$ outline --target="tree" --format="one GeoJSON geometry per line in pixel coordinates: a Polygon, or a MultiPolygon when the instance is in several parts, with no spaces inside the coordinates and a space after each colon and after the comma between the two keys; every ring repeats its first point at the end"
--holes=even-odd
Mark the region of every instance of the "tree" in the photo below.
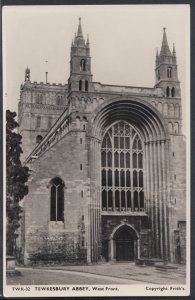
{"type": "Polygon", "coordinates": [[[26,184],[28,180],[29,175],[29,171],[28,167],[22,165],[20,158],[21,153],[23,153],[21,146],[22,142],[22,136],[16,132],[16,128],[20,125],[15,121],[16,113],[8,110],[6,112],[6,216],[7,224],[6,228],[7,232],[6,239],[6,249],[7,255],[14,255],[14,252],[16,244],[16,239],[18,236],[17,231],[20,226],[20,221],[22,210],[22,208],[19,202],[28,194],[28,187],[26,184]]]}

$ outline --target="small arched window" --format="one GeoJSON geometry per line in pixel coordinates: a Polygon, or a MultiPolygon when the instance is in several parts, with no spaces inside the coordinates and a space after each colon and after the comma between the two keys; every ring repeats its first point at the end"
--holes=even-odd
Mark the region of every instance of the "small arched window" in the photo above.
{"type": "Polygon", "coordinates": [[[36,121],[36,128],[40,128],[41,126],[41,117],[42,116],[38,115],[36,121]]]}
{"type": "Polygon", "coordinates": [[[169,97],[170,93],[170,88],[168,86],[166,89],[166,96],[169,97]]]}
{"type": "Polygon", "coordinates": [[[85,80],[85,91],[88,91],[88,82],[89,81],[85,80]]]}
{"type": "Polygon", "coordinates": [[[50,198],[51,202],[50,213],[50,220],[53,221],[64,221],[64,183],[61,178],[57,177],[56,177],[51,180],[50,198]]]}
{"type": "Polygon", "coordinates": [[[82,59],[80,62],[80,71],[85,71],[86,69],[86,63],[85,59],[82,59]]]}
{"type": "Polygon", "coordinates": [[[174,97],[175,97],[175,89],[176,88],[172,87],[171,92],[171,96],[174,97]]]}
{"type": "Polygon", "coordinates": [[[160,70],[157,71],[158,80],[160,80],[160,70]]]}
{"type": "Polygon", "coordinates": [[[170,78],[172,77],[172,69],[173,68],[169,67],[167,69],[167,77],[170,78]]]}
{"type": "Polygon", "coordinates": [[[79,91],[82,91],[82,80],[79,80],[79,91]]]}
{"type": "Polygon", "coordinates": [[[39,134],[36,138],[36,143],[40,143],[42,141],[43,137],[40,135],[39,134]]]}

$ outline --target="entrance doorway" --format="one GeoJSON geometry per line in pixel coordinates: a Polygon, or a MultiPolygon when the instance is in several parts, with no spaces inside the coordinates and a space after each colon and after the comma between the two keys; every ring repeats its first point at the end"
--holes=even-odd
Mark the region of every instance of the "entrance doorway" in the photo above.
{"type": "Polygon", "coordinates": [[[127,226],[124,226],[118,230],[115,234],[114,238],[115,242],[116,250],[115,255],[116,253],[116,261],[133,261],[135,256],[134,253],[134,243],[135,241],[133,236],[131,232],[127,226]]]}

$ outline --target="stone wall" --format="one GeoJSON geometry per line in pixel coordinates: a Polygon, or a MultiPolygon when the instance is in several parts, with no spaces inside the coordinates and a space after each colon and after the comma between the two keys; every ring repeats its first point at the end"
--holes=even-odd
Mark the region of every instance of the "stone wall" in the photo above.
{"type": "Polygon", "coordinates": [[[180,249],[181,261],[179,262],[183,263],[186,263],[186,245],[187,247],[186,242],[186,222],[184,221],[179,221],[178,224],[179,233],[180,249]]]}
{"type": "Polygon", "coordinates": [[[28,166],[31,168],[31,176],[29,184],[29,193],[24,202],[25,212],[25,263],[29,264],[34,256],[38,255],[39,259],[46,253],[50,256],[59,254],[59,257],[66,256],[66,261],[79,261],[78,257],[82,254],[82,259],[86,259],[87,233],[88,222],[89,186],[87,162],[87,148],[85,132],[71,132],[57,144],[47,151],[32,164],[28,166]],[[53,177],[59,177],[65,182],[64,201],[64,222],[50,222],[50,188],[49,183],[53,177]],[[81,247],[82,251],[78,251],[81,247]]]}

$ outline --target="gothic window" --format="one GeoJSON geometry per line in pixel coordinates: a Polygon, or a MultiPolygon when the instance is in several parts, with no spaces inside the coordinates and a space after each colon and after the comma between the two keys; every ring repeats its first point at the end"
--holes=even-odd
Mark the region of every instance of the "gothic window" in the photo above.
{"type": "Polygon", "coordinates": [[[166,89],[166,96],[169,97],[170,92],[170,88],[168,86],[166,89]]]}
{"type": "Polygon", "coordinates": [[[82,80],[79,80],[79,91],[82,91],[82,80]]]}
{"type": "Polygon", "coordinates": [[[89,81],[85,80],[85,91],[88,91],[88,82],[89,81]]]}
{"type": "Polygon", "coordinates": [[[38,115],[36,121],[36,128],[40,128],[41,126],[41,117],[42,116],[38,115]]]}
{"type": "Polygon", "coordinates": [[[43,104],[43,95],[40,93],[38,93],[37,96],[37,104],[43,104]]]}
{"type": "Polygon", "coordinates": [[[120,212],[131,211],[144,211],[144,193],[143,170],[143,149],[142,142],[138,133],[129,123],[120,121],[113,124],[105,133],[102,141],[101,150],[101,166],[102,188],[102,211],[116,211],[120,212]]]}
{"type": "Polygon", "coordinates": [[[42,141],[43,137],[40,135],[39,134],[36,138],[36,143],[40,143],[42,141]]]}
{"type": "Polygon", "coordinates": [[[167,77],[170,78],[172,77],[172,69],[173,68],[169,67],[167,69],[167,77]]]}
{"type": "Polygon", "coordinates": [[[52,125],[52,116],[49,116],[48,119],[48,129],[50,129],[52,125]]]}
{"type": "Polygon", "coordinates": [[[63,221],[64,219],[64,182],[58,177],[54,177],[51,182],[50,197],[51,204],[50,215],[50,220],[53,221],[63,221]]]}
{"type": "Polygon", "coordinates": [[[171,92],[171,96],[174,97],[175,97],[175,89],[176,88],[172,87],[171,92]]]}
{"type": "Polygon", "coordinates": [[[80,62],[80,71],[85,71],[86,69],[86,63],[85,59],[82,59],[80,62]]]}

